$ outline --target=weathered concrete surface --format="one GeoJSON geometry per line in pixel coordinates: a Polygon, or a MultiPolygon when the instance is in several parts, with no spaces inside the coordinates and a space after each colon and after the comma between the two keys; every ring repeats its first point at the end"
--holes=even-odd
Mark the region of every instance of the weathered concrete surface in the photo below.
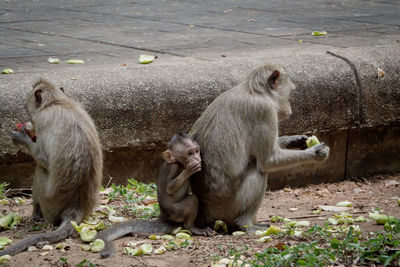
{"type": "MultiPolygon", "coordinates": [[[[171,65],[124,68],[87,70],[81,73],[66,69],[46,74],[44,77],[63,87],[67,93],[84,104],[98,127],[106,156],[105,182],[111,177],[116,181],[121,182],[130,177],[147,180],[155,178],[160,161],[157,153],[164,149],[162,142],[168,140],[173,133],[181,131],[187,132],[193,123],[210,102],[218,95],[241,81],[250,70],[264,62],[272,62],[285,66],[298,88],[292,93],[293,116],[281,124],[281,134],[289,134],[315,131],[332,149],[331,159],[324,165],[306,166],[304,170],[271,175],[270,183],[277,187],[283,183],[300,185],[308,182],[334,181],[347,176],[345,166],[349,146],[346,128],[373,125],[377,126],[390,124],[398,124],[398,117],[384,114],[398,114],[398,106],[388,104],[383,115],[369,118],[367,125],[359,111],[374,107],[372,101],[364,102],[369,97],[368,93],[361,94],[352,67],[344,60],[325,53],[315,53],[292,56],[279,56],[245,60],[241,59],[210,63],[196,63],[181,65],[171,65]],[[73,76],[78,80],[69,80],[73,76]]],[[[16,156],[20,151],[12,143],[9,137],[9,131],[16,122],[28,119],[23,108],[23,97],[38,74],[17,74],[3,79],[0,89],[3,93],[3,104],[0,111],[2,136],[1,143],[1,179],[15,182],[16,174],[25,176],[30,168],[25,163],[26,157],[16,156]],[[15,169],[15,162],[20,162],[24,168],[15,169]]],[[[386,90],[381,83],[399,86],[399,73],[388,71],[383,80],[377,78],[375,64],[366,68],[363,64],[360,77],[361,85],[368,82],[376,84],[376,89],[386,90]]],[[[383,69],[396,69],[399,62],[384,60],[383,69]]],[[[391,90],[385,103],[390,103],[400,95],[399,90],[391,90]]],[[[378,52],[374,49],[365,51],[363,55],[371,57],[378,52]]],[[[394,53],[400,53],[400,48],[384,47],[394,53]]],[[[347,49],[335,51],[345,54],[347,49]]],[[[353,170],[350,175],[358,175],[353,170]]]]}
{"type": "Polygon", "coordinates": [[[0,68],[12,67],[15,75],[0,75],[0,181],[11,181],[13,186],[29,185],[33,167],[32,159],[12,144],[9,133],[16,122],[29,120],[22,104],[26,93],[37,78],[44,77],[65,88],[67,93],[85,105],[98,126],[105,153],[105,181],[125,182],[125,178],[154,179],[160,160],[158,154],[163,148],[163,143],[176,131],[188,131],[192,124],[209,103],[220,93],[239,83],[252,68],[265,62],[282,64],[290,73],[298,87],[292,96],[294,115],[279,126],[282,134],[314,132],[332,148],[330,160],[323,165],[311,165],[299,170],[271,174],[269,183],[273,188],[287,184],[300,185],[311,182],[326,182],[369,173],[400,170],[398,157],[395,152],[381,160],[386,151],[396,151],[399,144],[399,102],[400,3],[395,1],[373,0],[334,1],[328,0],[305,0],[300,3],[289,1],[232,1],[228,0],[208,1],[151,0],[130,2],[121,0],[112,1],[31,1],[6,1],[0,5],[0,68]],[[136,58],[143,53],[158,54],[158,59],[150,65],[139,65],[136,58]],[[369,141],[391,136],[384,145],[371,148],[369,141]],[[64,64],[66,59],[79,58],[85,60],[85,64],[77,66],[64,64]],[[315,38],[309,34],[315,30],[327,30],[329,35],[315,38]],[[48,56],[55,56],[63,60],[60,65],[47,64],[48,56]],[[378,67],[385,72],[384,76],[377,78],[378,67]]]}

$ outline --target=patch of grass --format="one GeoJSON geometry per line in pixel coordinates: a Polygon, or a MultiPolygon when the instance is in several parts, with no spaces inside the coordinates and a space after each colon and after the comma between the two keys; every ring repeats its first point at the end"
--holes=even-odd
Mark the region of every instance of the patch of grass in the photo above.
{"type": "Polygon", "coordinates": [[[6,182],[2,182],[1,184],[0,182],[0,199],[2,199],[7,198],[4,196],[4,192],[5,193],[7,188],[9,185],[10,184],[6,182]]]}
{"type": "Polygon", "coordinates": [[[93,263],[92,263],[86,259],[84,259],[75,266],[77,267],[96,267],[101,266],[93,263]]]}
{"type": "Polygon", "coordinates": [[[360,234],[351,226],[344,231],[341,232],[334,228],[327,225],[323,227],[316,225],[310,228],[306,236],[309,240],[315,240],[309,243],[303,242],[293,246],[285,245],[281,251],[275,247],[270,247],[259,253],[255,253],[253,259],[247,262],[254,266],[325,266],[335,264],[353,265],[375,263],[387,266],[397,260],[400,260],[400,220],[394,219],[389,222],[385,227],[385,231],[377,233],[371,233],[366,238],[362,238],[360,234]]]}
{"type": "Polygon", "coordinates": [[[114,190],[108,194],[108,199],[113,200],[118,199],[122,197],[127,205],[123,205],[123,210],[133,215],[138,218],[146,219],[155,218],[159,216],[159,206],[157,202],[157,187],[155,183],[150,183],[148,184],[136,181],[135,179],[128,179],[128,184],[125,186],[112,184],[111,187],[114,190]]]}

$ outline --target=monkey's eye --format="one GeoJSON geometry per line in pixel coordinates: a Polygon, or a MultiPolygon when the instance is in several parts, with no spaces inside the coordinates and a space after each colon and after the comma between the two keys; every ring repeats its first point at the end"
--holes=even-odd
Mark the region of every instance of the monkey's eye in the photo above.
{"type": "Polygon", "coordinates": [[[188,155],[191,156],[193,155],[193,152],[188,152],[188,155]]]}
{"type": "Polygon", "coordinates": [[[194,151],[196,152],[197,155],[199,152],[199,150],[194,151]]]}

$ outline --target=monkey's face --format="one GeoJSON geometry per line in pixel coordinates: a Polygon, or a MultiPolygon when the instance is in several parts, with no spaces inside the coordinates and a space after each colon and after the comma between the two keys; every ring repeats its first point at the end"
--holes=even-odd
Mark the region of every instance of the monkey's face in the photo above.
{"type": "Polygon", "coordinates": [[[278,101],[278,121],[282,121],[286,119],[292,114],[292,110],[291,105],[289,100],[291,91],[295,89],[295,85],[293,83],[287,75],[286,74],[283,78],[282,76],[282,81],[279,85],[276,91],[279,95],[278,101]]]}

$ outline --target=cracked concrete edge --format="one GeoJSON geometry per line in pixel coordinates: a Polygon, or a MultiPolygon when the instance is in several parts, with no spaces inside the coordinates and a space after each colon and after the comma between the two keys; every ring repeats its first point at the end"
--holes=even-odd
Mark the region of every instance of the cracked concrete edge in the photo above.
{"type": "MultiPolygon", "coordinates": [[[[126,177],[144,177],[148,179],[154,178],[156,173],[154,165],[149,172],[150,165],[159,163],[157,153],[163,149],[163,143],[176,132],[187,132],[201,113],[216,96],[240,82],[254,67],[267,62],[279,64],[286,68],[297,86],[291,97],[293,116],[280,124],[280,133],[285,134],[312,132],[337,132],[344,131],[348,128],[368,128],[389,125],[399,125],[400,111],[398,107],[400,92],[400,72],[399,45],[377,47],[369,47],[353,49],[336,49],[331,51],[340,57],[318,52],[313,54],[273,55],[262,58],[241,58],[219,62],[206,62],[182,64],[142,65],[125,68],[67,69],[41,75],[29,73],[4,76],[0,85],[1,99],[0,118],[0,166],[20,164],[24,167],[30,159],[11,142],[9,132],[15,123],[29,119],[24,108],[24,99],[33,82],[40,77],[46,78],[65,89],[67,94],[81,102],[87,109],[97,125],[106,156],[106,169],[112,169],[114,164],[121,164],[119,169],[126,172],[126,177]],[[377,77],[378,67],[385,71],[385,76],[377,77]],[[124,161],[112,160],[116,155],[125,157],[124,161]],[[136,152],[135,156],[130,157],[130,151],[136,152]],[[359,83],[355,77],[356,72],[359,76],[359,83]]],[[[311,168],[313,177],[319,176],[316,170],[339,167],[336,173],[327,173],[334,181],[347,175],[342,158],[348,154],[347,148],[335,138],[325,135],[333,148],[330,163],[311,168]],[[337,144],[337,156],[334,148],[337,144]]],[[[12,180],[9,171],[5,171],[0,179],[12,180]]],[[[295,180],[299,175],[286,175],[292,177],[288,182],[295,180]]],[[[113,173],[106,170],[107,176],[113,173]]]]}

